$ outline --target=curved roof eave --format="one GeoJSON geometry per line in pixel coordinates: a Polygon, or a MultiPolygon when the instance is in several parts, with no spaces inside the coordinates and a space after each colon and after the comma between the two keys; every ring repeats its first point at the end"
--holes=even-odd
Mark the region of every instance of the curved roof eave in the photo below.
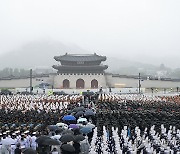
{"type": "Polygon", "coordinates": [[[106,56],[100,56],[95,54],[89,55],[79,55],[71,54],[73,55],[69,54],[66,54],[62,56],[54,56],[54,59],[57,61],[76,61],[74,62],[79,61],[106,61],[106,56]]]}

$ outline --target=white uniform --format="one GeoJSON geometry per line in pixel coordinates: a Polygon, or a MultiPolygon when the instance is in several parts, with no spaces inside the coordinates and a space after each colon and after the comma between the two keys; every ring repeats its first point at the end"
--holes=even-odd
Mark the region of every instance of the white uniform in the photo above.
{"type": "Polygon", "coordinates": [[[11,142],[11,154],[14,154],[15,149],[16,149],[17,140],[16,139],[12,139],[11,142]]]}
{"type": "Polygon", "coordinates": [[[31,136],[29,135],[25,138],[26,142],[26,148],[30,148],[31,142],[31,136]]]}
{"type": "Polygon", "coordinates": [[[17,135],[16,139],[18,144],[19,142],[20,144],[21,136],[20,135],[17,135]]]}
{"type": "Polygon", "coordinates": [[[9,138],[7,137],[4,139],[2,139],[2,145],[1,150],[1,154],[10,154],[11,148],[11,143],[9,142],[9,138]]]}
{"type": "Polygon", "coordinates": [[[35,150],[36,150],[37,146],[36,139],[37,137],[33,135],[31,138],[31,148],[35,150]]]}
{"type": "Polygon", "coordinates": [[[2,142],[2,138],[0,138],[0,154],[1,152],[2,142]]]}
{"type": "Polygon", "coordinates": [[[26,146],[27,144],[25,139],[21,139],[20,142],[21,149],[26,148],[26,146]]]}

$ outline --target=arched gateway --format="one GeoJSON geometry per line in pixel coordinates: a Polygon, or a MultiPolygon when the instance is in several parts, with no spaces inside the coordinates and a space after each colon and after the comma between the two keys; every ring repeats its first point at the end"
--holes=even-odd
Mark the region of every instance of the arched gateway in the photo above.
{"type": "Polygon", "coordinates": [[[76,82],[76,88],[79,89],[84,89],[85,85],[85,83],[83,79],[78,79],[76,82]]]}
{"type": "Polygon", "coordinates": [[[95,79],[94,78],[91,82],[91,88],[98,88],[98,81],[95,79]]]}
{"type": "MultiPolygon", "coordinates": [[[[107,65],[103,65],[102,62],[105,61],[106,61],[106,56],[102,56],[95,54],[97,53],[91,54],[70,54],[66,53],[65,55],[55,56],[54,59],[59,62],[60,62],[60,65],[53,65],[53,68],[57,70],[57,75],[58,73],[59,77],[58,81],[64,81],[62,87],[65,88],[69,88],[73,89],[75,88],[79,89],[92,88],[98,88],[99,84],[98,82],[105,79],[101,76],[104,76],[105,75],[105,71],[108,67],[107,65]],[[98,81],[96,80],[97,78],[98,80],[98,81]]],[[[104,81],[100,83],[105,83],[105,81],[104,81]]],[[[58,85],[62,85],[60,84],[57,82],[58,85]]]]}
{"type": "Polygon", "coordinates": [[[66,80],[63,80],[63,88],[66,89],[70,88],[70,83],[68,79],[64,79],[66,80]]]}

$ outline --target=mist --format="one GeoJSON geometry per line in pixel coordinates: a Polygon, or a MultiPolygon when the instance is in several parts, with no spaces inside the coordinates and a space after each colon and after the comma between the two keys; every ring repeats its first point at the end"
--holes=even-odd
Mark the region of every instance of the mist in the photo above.
{"type": "MultiPolygon", "coordinates": [[[[169,67],[176,68],[180,66],[179,56],[180,58],[180,27],[180,1],[178,0],[171,1],[167,0],[153,0],[149,1],[139,0],[134,1],[134,0],[125,1],[121,0],[69,0],[64,1],[62,0],[15,0],[8,0],[4,1],[0,1],[0,52],[0,56],[17,51],[22,49],[24,45],[34,41],[41,42],[41,40],[54,40],[54,42],[61,42],[67,46],[71,46],[64,52],[73,53],[78,52],[73,50],[72,46],[82,48],[85,53],[97,53],[108,57],[112,57],[157,65],[163,63],[169,67]]],[[[44,50],[44,54],[47,54],[48,50],[44,50]]],[[[56,48],[57,52],[63,50],[56,48]]]]}

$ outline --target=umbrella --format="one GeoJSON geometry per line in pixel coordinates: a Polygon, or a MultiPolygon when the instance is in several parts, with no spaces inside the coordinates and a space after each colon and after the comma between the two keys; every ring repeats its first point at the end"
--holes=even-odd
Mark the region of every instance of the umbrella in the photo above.
{"type": "Polygon", "coordinates": [[[64,123],[58,123],[55,125],[64,129],[67,129],[68,127],[68,125],[64,123]]]}
{"type": "Polygon", "coordinates": [[[51,137],[52,139],[59,140],[61,136],[62,135],[55,135],[51,137]]]}
{"type": "Polygon", "coordinates": [[[61,147],[64,151],[73,152],[75,151],[75,149],[72,145],[68,144],[63,144],[61,147]]]}
{"type": "Polygon", "coordinates": [[[77,121],[77,123],[80,123],[87,122],[87,119],[85,118],[79,118],[77,121]]]}
{"type": "Polygon", "coordinates": [[[51,131],[54,131],[59,129],[60,128],[56,125],[48,125],[48,129],[51,131]]]}
{"type": "Polygon", "coordinates": [[[67,115],[63,117],[62,120],[67,121],[75,121],[77,119],[73,116],[71,115],[67,115]]]}
{"type": "Polygon", "coordinates": [[[95,128],[95,125],[90,123],[89,122],[86,126],[85,124],[85,127],[90,127],[91,129],[95,128]]]}
{"type": "Polygon", "coordinates": [[[60,139],[61,142],[67,142],[74,141],[74,135],[70,134],[64,134],[66,135],[62,135],[60,139]]]}
{"type": "Polygon", "coordinates": [[[60,145],[59,141],[58,141],[54,139],[50,139],[52,138],[48,139],[45,139],[42,143],[42,145],[60,145]]]}
{"type": "Polygon", "coordinates": [[[62,135],[69,134],[73,134],[73,131],[68,129],[63,131],[62,130],[62,135]]]}
{"type": "Polygon", "coordinates": [[[69,128],[78,129],[79,127],[79,126],[75,124],[71,124],[70,123],[69,128]]]}
{"type": "Polygon", "coordinates": [[[36,139],[36,141],[38,144],[42,144],[43,141],[47,139],[50,139],[50,137],[46,136],[40,136],[40,137],[36,139]]]}
{"type": "Polygon", "coordinates": [[[80,129],[84,127],[84,125],[80,123],[76,124],[80,129]]]}
{"type": "Polygon", "coordinates": [[[66,129],[59,127],[58,130],[53,131],[57,134],[60,134],[66,129]]]}
{"type": "Polygon", "coordinates": [[[79,117],[85,114],[84,113],[83,111],[78,111],[75,115],[75,117],[79,117]]]}
{"type": "Polygon", "coordinates": [[[94,116],[96,114],[92,111],[94,110],[89,109],[85,111],[84,115],[87,116],[94,116]]]}
{"type": "Polygon", "coordinates": [[[80,129],[80,132],[84,134],[88,134],[88,133],[92,132],[92,128],[88,127],[84,127],[80,129]]]}
{"type": "Polygon", "coordinates": [[[24,154],[37,154],[37,153],[34,149],[30,148],[28,148],[24,150],[23,153],[24,154]]]}
{"type": "Polygon", "coordinates": [[[72,110],[73,112],[84,111],[85,111],[85,108],[81,106],[82,107],[77,107],[72,110]]]}
{"type": "Polygon", "coordinates": [[[35,130],[37,130],[41,128],[42,124],[39,124],[35,126],[34,129],[35,130]]]}
{"type": "Polygon", "coordinates": [[[79,141],[83,141],[85,138],[81,133],[80,135],[76,135],[74,138],[74,141],[79,142],[79,141]]]}
{"type": "Polygon", "coordinates": [[[64,123],[59,122],[61,123],[56,123],[56,126],[60,127],[64,127],[64,123]]]}
{"type": "Polygon", "coordinates": [[[73,116],[78,112],[71,112],[71,116],[72,114],[73,116]]]}
{"type": "Polygon", "coordinates": [[[70,114],[72,113],[72,110],[67,110],[67,113],[70,114]]]}

